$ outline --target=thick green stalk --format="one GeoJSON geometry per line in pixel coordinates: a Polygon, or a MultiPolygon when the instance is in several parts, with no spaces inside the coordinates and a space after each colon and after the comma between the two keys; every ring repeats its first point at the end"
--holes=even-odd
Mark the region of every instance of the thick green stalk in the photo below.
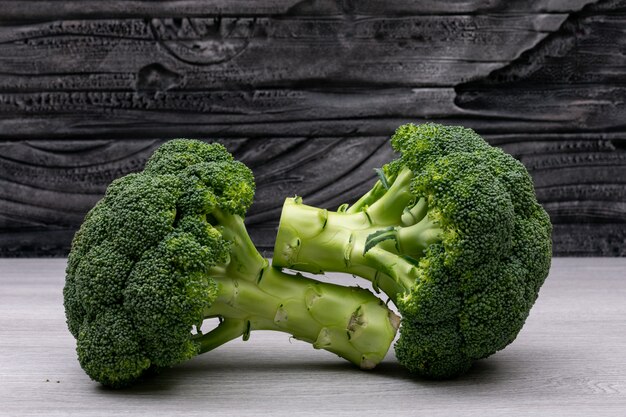
{"type": "Polygon", "coordinates": [[[249,236],[243,220],[240,216],[227,214],[217,210],[212,213],[220,225],[223,238],[231,243],[230,258],[224,269],[218,272],[227,277],[253,281],[256,281],[264,269],[268,264],[267,260],[259,253],[249,236]]]}
{"type": "Polygon", "coordinates": [[[223,321],[215,330],[203,336],[200,344],[213,349],[215,341],[224,342],[239,337],[248,338],[252,330],[271,330],[284,332],[312,344],[314,348],[328,350],[365,369],[371,369],[384,358],[395,336],[399,321],[397,317],[377,298],[367,290],[355,287],[346,287],[317,281],[300,276],[289,275],[271,267],[266,267],[259,283],[246,280],[234,280],[229,277],[212,277],[218,282],[219,292],[218,298],[204,314],[208,317],[223,317],[223,321]]]}
{"type": "Polygon", "coordinates": [[[301,204],[300,199],[287,199],[284,204],[274,249],[273,266],[320,274],[324,272],[343,272],[366,278],[391,297],[403,290],[392,278],[376,270],[375,265],[370,265],[363,257],[364,247],[367,235],[375,230],[370,228],[370,221],[364,212],[351,214],[337,213],[301,204]]]}
{"type": "Polygon", "coordinates": [[[247,339],[252,330],[274,330],[288,333],[301,340],[311,343],[314,348],[328,350],[366,369],[372,368],[384,358],[395,336],[399,320],[378,298],[365,289],[324,283],[297,275],[289,275],[269,266],[254,247],[239,216],[225,216],[218,219],[223,228],[222,232],[232,243],[230,263],[226,267],[212,268],[209,272],[210,277],[218,284],[218,297],[205,313],[205,317],[220,317],[222,321],[215,330],[198,337],[202,352],[210,350],[230,340],[240,337],[247,339]]]}
{"type": "Polygon", "coordinates": [[[287,199],[284,204],[275,245],[273,262],[276,266],[315,273],[330,272],[343,272],[360,276],[371,281],[395,301],[399,293],[408,291],[415,283],[416,274],[412,272],[409,281],[404,273],[397,273],[399,269],[409,269],[410,264],[401,254],[418,260],[426,247],[439,239],[440,229],[419,209],[420,214],[410,215],[411,219],[422,218],[418,223],[408,226],[389,226],[389,224],[401,225],[404,208],[399,209],[398,205],[407,204],[411,199],[401,190],[393,188],[399,182],[406,182],[406,177],[400,174],[390,189],[391,194],[383,196],[367,209],[354,213],[345,213],[335,212],[304,205],[299,198],[287,199]],[[381,239],[374,249],[365,250],[368,238],[374,234],[384,232],[386,239],[381,239]]]}

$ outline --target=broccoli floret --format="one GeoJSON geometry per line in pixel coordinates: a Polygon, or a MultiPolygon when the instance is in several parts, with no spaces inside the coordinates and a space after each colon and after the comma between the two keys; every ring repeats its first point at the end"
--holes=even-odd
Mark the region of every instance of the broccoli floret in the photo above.
{"type": "Polygon", "coordinates": [[[395,349],[398,360],[411,371],[433,378],[446,378],[464,373],[475,360],[489,356],[512,342],[522,327],[548,273],[551,260],[551,225],[548,215],[537,202],[531,178],[523,165],[500,149],[492,147],[471,129],[434,124],[400,126],[391,140],[391,145],[401,156],[378,170],[379,178],[371,190],[350,207],[343,205],[335,212],[304,205],[299,197],[287,199],[283,208],[274,254],[274,265],[316,273],[331,271],[351,273],[370,280],[376,290],[383,290],[396,305],[402,316],[400,336],[395,349]]]}
{"type": "Polygon", "coordinates": [[[178,139],[166,143],[156,150],[142,172],[128,175],[113,182],[104,196],[88,214],[74,239],[68,261],[64,300],[68,327],[77,341],[78,360],[91,379],[113,387],[121,387],[132,383],[149,370],[175,365],[239,337],[247,339],[252,330],[274,330],[286,332],[319,348],[329,350],[364,368],[371,368],[383,359],[394,337],[399,321],[381,301],[367,290],[330,284],[283,273],[271,267],[255,248],[244,226],[243,217],[252,203],[255,187],[252,172],[243,164],[234,160],[223,146],[194,140],[178,139]],[[219,318],[221,324],[203,335],[201,325],[207,318],[219,318]]]}

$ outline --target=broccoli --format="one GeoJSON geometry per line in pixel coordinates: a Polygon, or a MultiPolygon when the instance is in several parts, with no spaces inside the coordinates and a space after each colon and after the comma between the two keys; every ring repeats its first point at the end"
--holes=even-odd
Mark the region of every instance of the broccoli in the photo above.
{"type": "Polygon", "coordinates": [[[383,359],[394,338],[400,320],[378,298],[365,289],[345,287],[287,274],[268,266],[268,261],[258,253],[245,228],[243,218],[253,199],[255,187],[252,172],[242,163],[234,160],[222,145],[177,138],[164,144],[149,159],[144,170],[115,180],[108,188],[105,195],[87,215],[72,244],[63,294],[68,327],[76,339],[79,362],[89,376],[104,385],[122,387],[135,381],[147,371],[171,366],[213,349],[235,338],[247,339],[252,330],[274,330],[286,332],[318,349],[326,349],[364,368],[372,368],[383,359]],[[200,327],[206,318],[220,318],[217,328],[203,334],[200,327]]]}
{"type": "Polygon", "coordinates": [[[401,155],[378,171],[379,179],[371,189],[351,207],[343,205],[336,212],[304,205],[299,197],[287,199],[283,207],[274,253],[273,265],[315,273],[326,271],[345,272],[371,280],[375,291],[382,290],[396,305],[402,316],[400,337],[395,346],[397,360],[410,371],[432,378],[449,378],[465,372],[475,360],[489,356],[512,342],[522,327],[548,273],[551,260],[551,225],[548,215],[537,202],[531,178],[523,165],[500,149],[492,147],[471,129],[433,124],[400,126],[391,139],[391,146],[401,155]]]}

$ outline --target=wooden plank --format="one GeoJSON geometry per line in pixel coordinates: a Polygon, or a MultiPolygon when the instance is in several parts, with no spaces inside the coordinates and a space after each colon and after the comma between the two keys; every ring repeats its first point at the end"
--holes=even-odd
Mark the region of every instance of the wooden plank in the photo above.
{"type": "MultiPolygon", "coordinates": [[[[282,136],[298,134],[297,130],[325,136],[342,135],[355,129],[366,135],[387,135],[404,120],[432,119],[465,124],[484,133],[606,130],[623,129],[624,109],[619,103],[626,92],[620,80],[623,73],[623,15],[584,15],[574,22],[568,21],[557,34],[530,42],[528,54],[520,47],[518,60],[513,55],[497,66],[503,68],[488,75],[484,81],[448,87],[418,87],[420,83],[459,83],[470,73],[465,65],[483,65],[475,62],[445,62],[434,56],[443,52],[432,47],[433,64],[446,66],[427,70],[409,67],[428,61],[429,55],[423,51],[412,52],[423,59],[397,65],[390,72],[374,66],[345,65],[348,69],[340,74],[332,72],[339,59],[326,49],[317,52],[328,54],[324,59],[313,59],[314,65],[297,65],[302,59],[283,63],[287,71],[271,68],[263,70],[249,62],[241,66],[253,72],[247,74],[222,68],[222,64],[208,66],[207,72],[165,60],[158,63],[135,62],[137,54],[120,46],[105,55],[120,72],[90,72],[88,60],[52,37],[69,56],[59,61],[68,66],[77,59],[85,63],[83,73],[70,73],[65,77],[46,75],[46,71],[37,60],[22,63],[24,50],[6,53],[20,64],[0,79],[0,134],[3,138],[112,136],[132,132],[138,136],[155,136],[160,132],[171,135],[188,131],[199,134],[282,136]],[[400,77],[412,87],[380,87],[381,78],[391,82],[398,67],[400,77]],[[282,79],[273,88],[260,88],[277,80],[264,79],[265,74],[282,79]],[[344,83],[349,81],[357,83],[350,88],[332,87],[332,82],[344,83]],[[461,75],[455,80],[443,81],[450,72],[458,70],[461,75]],[[235,82],[255,86],[242,89],[235,82]],[[21,74],[30,65],[40,65],[21,74]]],[[[362,44],[357,49],[380,57],[384,52],[362,44]]],[[[466,50],[468,54],[487,50],[477,44],[466,50]]],[[[80,30],[97,31],[99,26],[91,22],[80,30]]],[[[235,58],[235,64],[244,63],[246,53],[235,58]]],[[[97,56],[93,65],[109,65],[97,56]]],[[[297,55],[290,45],[292,53],[278,54],[292,57],[297,55]]],[[[397,24],[390,33],[403,32],[397,24]]],[[[272,62],[255,55],[254,61],[272,62]]],[[[10,66],[12,58],[0,61],[10,66]]],[[[52,71],[69,71],[69,67],[52,71]]],[[[503,27],[512,23],[503,20],[503,27]]]]}
{"type": "MultiPolygon", "coordinates": [[[[51,228],[54,236],[58,236],[57,228],[71,230],[78,227],[85,213],[100,197],[109,183],[115,178],[140,169],[149,155],[164,140],[38,141],[0,143],[0,230],[13,233],[4,237],[5,253],[19,253],[19,247],[32,248],[33,241],[25,235],[23,243],[19,243],[19,229],[46,231],[51,228]]],[[[294,137],[290,138],[245,139],[236,141],[222,140],[237,158],[249,165],[254,171],[257,183],[257,193],[255,203],[249,213],[247,223],[263,250],[271,249],[282,203],[287,196],[302,195],[309,204],[332,208],[354,200],[368,190],[374,180],[374,170],[395,157],[385,137],[317,138],[294,137]]],[[[626,147],[618,148],[599,138],[594,142],[588,137],[584,140],[542,140],[531,146],[532,141],[512,142],[510,136],[502,147],[525,163],[534,179],[539,200],[547,209],[556,224],[581,226],[590,222],[606,224],[594,232],[589,232],[598,224],[583,229],[575,236],[601,240],[607,228],[616,227],[618,237],[626,223],[626,147]]],[[[571,228],[555,229],[555,254],[590,253],[588,249],[576,249],[574,240],[558,233],[572,233],[571,228]]],[[[604,254],[624,251],[624,241],[617,240],[604,249],[601,242],[591,243],[592,247],[604,254]],[[620,244],[622,249],[613,249],[615,244],[620,244]]],[[[71,233],[66,233],[56,253],[67,250],[71,233]]]]}
{"type": "Polygon", "coordinates": [[[373,0],[365,2],[345,2],[330,0],[267,0],[252,2],[241,0],[222,0],[207,2],[196,0],[174,0],[157,2],[146,0],[119,0],[99,1],[95,0],[65,1],[61,5],[55,0],[2,0],[0,4],[0,9],[4,11],[0,16],[0,20],[14,21],[25,20],[94,18],[104,15],[116,18],[129,18],[149,16],[203,16],[214,14],[229,16],[234,15],[274,15],[278,14],[331,16],[345,14],[368,15],[446,14],[509,13],[549,13],[578,11],[586,5],[594,3],[594,0],[541,0],[532,2],[517,0],[457,0],[444,3],[434,0],[416,2],[373,0]]]}
{"type": "Polygon", "coordinates": [[[553,246],[556,250],[555,255],[574,256],[613,256],[626,257],[626,225],[623,223],[579,223],[559,224],[554,225],[553,238],[553,246]]]}
{"type": "Polygon", "coordinates": [[[253,168],[258,181],[257,201],[248,217],[249,228],[263,249],[270,248],[283,197],[299,193],[311,204],[333,208],[364,193],[373,177],[372,170],[392,157],[386,140],[396,127],[406,122],[436,121],[473,127],[494,144],[513,154],[527,166],[535,181],[539,198],[555,221],[555,254],[621,254],[626,250],[623,228],[626,217],[626,137],[624,95],[626,1],[496,1],[410,2],[369,0],[361,2],[266,0],[262,2],[186,1],[95,2],[0,1],[0,254],[60,254],[66,252],[72,232],[112,179],[141,168],[149,153],[167,138],[190,137],[223,141],[235,155],[253,168]]]}
{"type": "MultiPolygon", "coordinates": [[[[204,416],[208,413],[223,416],[261,415],[282,416],[351,416],[378,415],[413,416],[417,413],[437,417],[462,415],[479,417],[508,415],[557,416],[623,416],[626,409],[626,329],[625,325],[626,263],[625,259],[554,259],[552,270],[524,327],[516,341],[502,351],[475,364],[468,374],[450,381],[430,381],[413,377],[403,370],[392,353],[373,371],[360,371],[341,359],[282,334],[270,332],[253,332],[248,342],[237,340],[184,364],[164,371],[140,385],[121,391],[103,389],[88,379],[76,361],[75,342],[66,327],[62,303],[65,260],[0,260],[0,416],[91,416],[132,414],[138,416],[204,416]],[[33,343],[33,329],[37,329],[38,343],[33,343]]],[[[359,282],[348,275],[332,274],[327,279],[343,285],[354,285],[359,282]]]]}
{"type": "Polygon", "coordinates": [[[193,18],[57,21],[3,27],[0,31],[0,73],[5,73],[4,86],[20,86],[20,92],[40,88],[67,91],[81,90],[87,86],[95,90],[144,89],[147,81],[141,77],[161,77],[160,83],[151,87],[157,90],[210,90],[244,85],[271,86],[308,85],[312,87],[327,84],[343,86],[348,85],[450,85],[481,77],[511,61],[559,28],[568,14],[515,15],[501,16],[484,15],[364,17],[351,20],[331,18],[262,17],[225,18],[221,17],[193,18]],[[53,82],[60,74],[68,74],[59,82],[53,82]]]}
{"type": "Polygon", "coordinates": [[[626,111],[619,101],[626,93],[626,88],[618,85],[552,86],[548,88],[511,88],[506,91],[487,90],[461,93],[455,96],[454,90],[433,88],[378,90],[367,93],[352,91],[259,90],[253,91],[175,92],[145,95],[137,92],[13,93],[0,94],[0,110],[5,116],[0,121],[0,139],[14,139],[94,136],[102,137],[132,133],[136,137],[196,135],[239,136],[291,136],[306,133],[313,137],[350,134],[389,135],[400,124],[410,121],[430,120],[453,124],[462,124],[485,133],[586,132],[603,130],[624,132],[623,121],[626,111]]]}

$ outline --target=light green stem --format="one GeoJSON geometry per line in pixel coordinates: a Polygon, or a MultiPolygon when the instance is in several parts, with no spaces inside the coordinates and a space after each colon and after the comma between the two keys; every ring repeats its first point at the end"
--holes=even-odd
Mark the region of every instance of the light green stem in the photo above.
{"type": "Polygon", "coordinates": [[[282,213],[274,249],[273,266],[320,274],[325,271],[350,273],[368,279],[393,299],[397,293],[403,290],[390,276],[380,272],[363,257],[364,247],[367,236],[374,231],[365,212],[350,214],[333,212],[305,205],[297,199],[286,199],[282,213]]]}
{"type": "Polygon", "coordinates": [[[328,350],[366,369],[372,368],[384,358],[395,336],[400,320],[378,298],[365,289],[324,283],[297,275],[291,275],[269,266],[267,260],[260,256],[249,237],[242,218],[217,212],[215,216],[222,229],[222,235],[231,242],[230,261],[224,266],[210,268],[208,274],[218,285],[218,297],[205,312],[205,317],[220,317],[223,321],[212,331],[197,338],[202,351],[207,351],[238,337],[248,338],[252,330],[274,330],[288,333],[301,340],[311,343],[315,348],[328,350]]]}
{"type": "Polygon", "coordinates": [[[398,319],[381,301],[365,289],[324,283],[300,276],[289,275],[271,267],[266,267],[259,282],[233,279],[229,277],[214,276],[219,288],[218,298],[204,314],[208,317],[224,317],[225,319],[214,331],[203,336],[201,343],[209,349],[234,338],[242,336],[247,337],[252,330],[271,330],[285,332],[292,335],[297,339],[311,343],[315,349],[324,349],[334,353],[365,369],[371,369],[384,358],[394,338],[398,325],[398,319]]]}
{"type": "Polygon", "coordinates": [[[441,231],[438,227],[426,214],[422,203],[411,215],[411,219],[422,218],[417,224],[404,227],[400,226],[405,204],[409,203],[412,198],[393,188],[396,184],[407,181],[409,177],[402,171],[389,190],[393,195],[388,198],[383,196],[367,209],[356,213],[339,213],[304,205],[299,198],[286,199],[283,208],[274,250],[273,264],[280,267],[316,273],[329,272],[342,272],[357,275],[369,280],[379,287],[395,302],[399,293],[407,292],[415,283],[416,275],[412,273],[407,275],[410,263],[403,256],[418,260],[429,245],[440,239],[441,231]],[[369,236],[386,228],[390,229],[388,234],[391,239],[383,240],[375,246],[376,251],[364,250],[369,236]],[[399,226],[390,228],[389,223],[399,226]],[[392,202],[402,207],[391,206],[392,202]]]}
{"type": "Polygon", "coordinates": [[[363,209],[371,220],[371,223],[380,226],[398,225],[404,210],[414,198],[413,194],[410,191],[410,184],[413,177],[412,171],[405,167],[400,171],[388,190],[370,206],[363,209]]]}

